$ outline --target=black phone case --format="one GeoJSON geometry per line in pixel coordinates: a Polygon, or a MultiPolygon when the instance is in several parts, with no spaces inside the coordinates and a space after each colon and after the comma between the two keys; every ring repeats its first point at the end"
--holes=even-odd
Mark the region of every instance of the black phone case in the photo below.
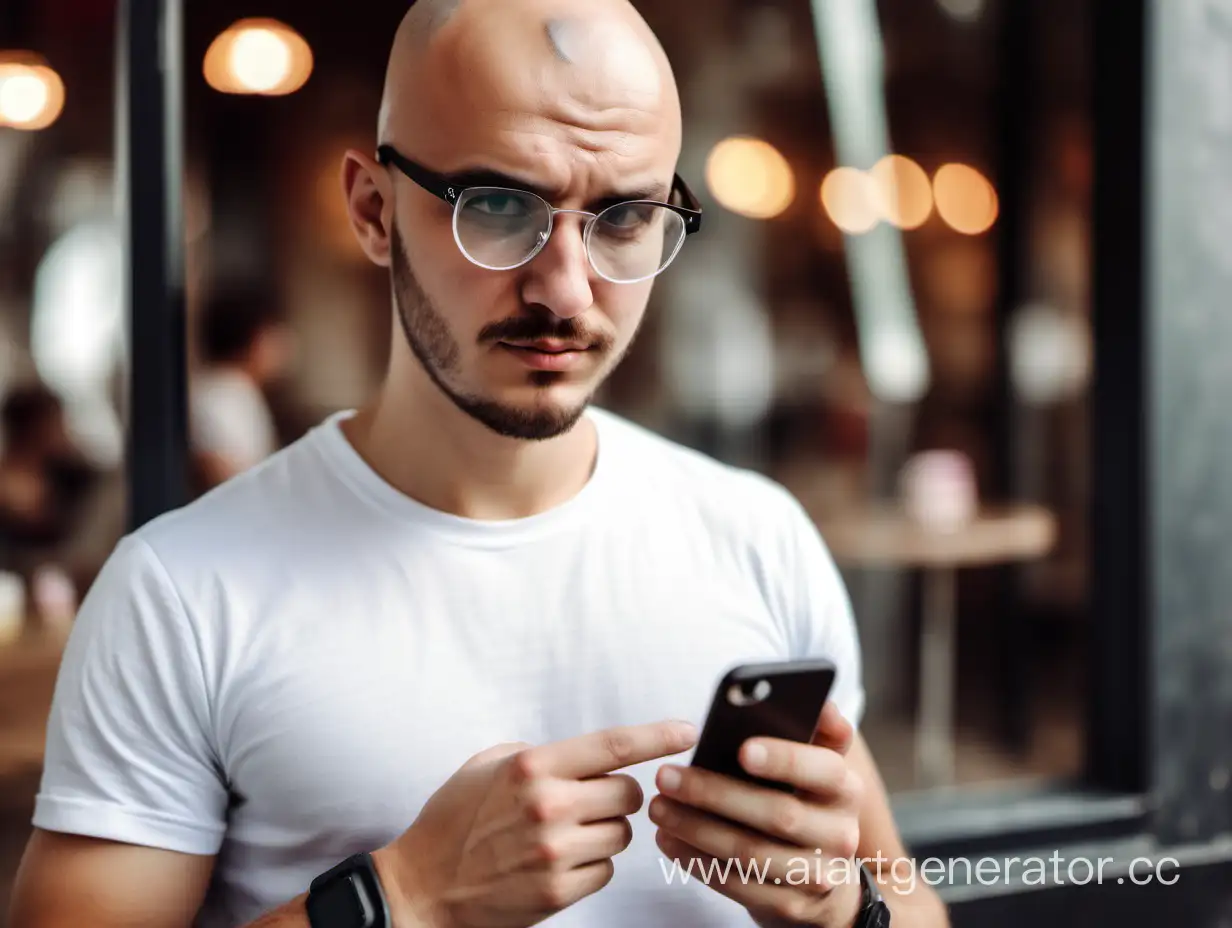
{"type": "Polygon", "coordinates": [[[696,766],[759,785],[790,791],[789,785],[756,777],[746,772],[739,763],[738,752],[745,740],[756,735],[802,742],[810,741],[836,676],[835,664],[823,659],[740,665],[726,673],[716,690],[691,763],[696,766]]]}

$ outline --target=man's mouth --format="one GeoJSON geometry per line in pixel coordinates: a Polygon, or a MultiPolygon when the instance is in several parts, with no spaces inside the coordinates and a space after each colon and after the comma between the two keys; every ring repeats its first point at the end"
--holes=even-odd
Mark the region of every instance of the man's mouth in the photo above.
{"type": "Polygon", "coordinates": [[[573,351],[587,351],[591,346],[582,342],[568,341],[556,339],[537,339],[539,340],[526,341],[510,340],[501,342],[504,346],[549,354],[558,354],[573,351]]]}
{"type": "Polygon", "coordinates": [[[585,361],[591,349],[590,345],[578,342],[555,339],[541,339],[530,341],[500,341],[499,347],[532,368],[538,370],[563,371],[572,369],[585,361]]]}

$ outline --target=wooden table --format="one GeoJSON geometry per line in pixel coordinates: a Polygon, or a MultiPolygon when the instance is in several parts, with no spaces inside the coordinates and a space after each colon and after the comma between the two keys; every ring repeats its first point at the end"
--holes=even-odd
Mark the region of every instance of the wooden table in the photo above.
{"type": "Polygon", "coordinates": [[[924,787],[954,782],[953,714],[955,631],[955,584],[957,569],[1039,559],[1047,554],[1056,542],[1056,519],[1047,509],[1026,504],[984,508],[973,521],[958,529],[944,532],[926,529],[896,507],[870,508],[819,520],[819,527],[837,563],[846,567],[890,566],[921,569],[924,581],[924,592],[916,750],[917,777],[924,787]]]}

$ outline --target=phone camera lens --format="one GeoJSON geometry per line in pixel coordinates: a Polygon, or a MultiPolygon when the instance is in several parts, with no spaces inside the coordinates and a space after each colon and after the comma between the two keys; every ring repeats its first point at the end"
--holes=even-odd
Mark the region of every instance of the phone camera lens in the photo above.
{"type": "Polygon", "coordinates": [[[758,703],[769,697],[771,690],[771,683],[763,678],[755,681],[746,681],[730,686],[728,693],[728,698],[730,703],[737,706],[745,706],[758,703]]]}

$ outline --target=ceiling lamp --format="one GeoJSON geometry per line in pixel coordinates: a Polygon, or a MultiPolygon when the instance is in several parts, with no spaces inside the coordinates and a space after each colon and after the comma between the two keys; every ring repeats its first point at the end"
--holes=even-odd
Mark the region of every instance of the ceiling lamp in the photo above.
{"type": "Polygon", "coordinates": [[[29,51],[0,51],[0,126],[30,131],[43,129],[53,124],[62,112],[65,101],[65,89],[62,79],[41,56],[29,51]]]}
{"type": "Polygon", "coordinates": [[[295,30],[276,20],[265,18],[247,18],[238,21],[222,33],[211,44],[204,58],[204,76],[211,87],[223,93],[274,96],[291,94],[301,88],[310,76],[313,68],[313,56],[309,45],[295,30]]]}

